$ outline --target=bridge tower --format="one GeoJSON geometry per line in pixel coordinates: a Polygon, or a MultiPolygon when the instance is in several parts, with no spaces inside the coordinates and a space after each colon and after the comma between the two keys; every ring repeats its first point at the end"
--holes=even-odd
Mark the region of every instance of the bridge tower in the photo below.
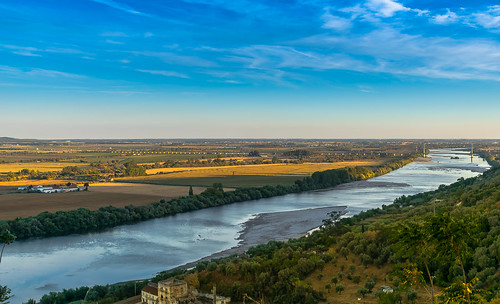
{"type": "Polygon", "coordinates": [[[474,152],[473,148],[473,144],[471,144],[471,152],[470,150],[471,164],[473,161],[473,150],[474,152]]]}

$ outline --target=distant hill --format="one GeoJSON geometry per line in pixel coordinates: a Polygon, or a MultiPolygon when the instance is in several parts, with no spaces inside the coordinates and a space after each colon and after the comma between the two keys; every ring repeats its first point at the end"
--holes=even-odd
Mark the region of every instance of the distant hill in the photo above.
{"type": "Polygon", "coordinates": [[[18,141],[18,139],[10,137],[0,137],[0,142],[14,142],[18,141]]]}

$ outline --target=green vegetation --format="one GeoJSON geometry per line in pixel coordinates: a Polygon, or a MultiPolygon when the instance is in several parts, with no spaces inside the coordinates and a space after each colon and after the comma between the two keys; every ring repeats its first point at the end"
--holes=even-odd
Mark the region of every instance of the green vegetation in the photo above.
{"type": "Polygon", "coordinates": [[[264,185],[269,185],[273,186],[282,185],[292,185],[297,180],[297,176],[276,176],[254,175],[225,175],[223,176],[195,177],[177,178],[157,178],[157,176],[144,178],[124,179],[118,180],[121,182],[147,184],[182,186],[191,186],[189,185],[204,187],[212,186],[215,183],[221,183],[226,187],[230,188],[251,187],[260,187],[264,185]]]}
{"type": "MultiPolygon", "coordinates": [[[[135,170],[126,171],[125,164],[132,161],[147,170],[152,169],[190,167],[209,167],[260,164],[293,163],[311,162],[316,163],[382,159],[396,157],[406,157],[415,151],[422,143],[418,141],[410,142],[396,141],[327,140],[187,140],[78,140],[74,141],[58,140],[29,140],[0,138],[0,180],[11,181],[27,179],[71,179],[83,181],[93,181],[125,176],[139,176],[144,174],[135,170]]],[[[464,146],[461,142],[458,146],[464,146]]]]}
{"type": "MultiPolygon", "coordinates": [[[[2,244],[2,248],[0,254],[0,265],[5,247],[5,246],[10,244],[15,240],[15,236],[8,231],[9,230],[4,230],[0,235],[0,244],[2,244]]],[[[12,297],[11,294],[11,290],[6,286],[0,285],[0,303],[9,303],[8,300],[12,297]]]]}
{"type": "MultiPolygon", "coordinates": [[[[358,300],[354,298],[344,298],[349,291],[357,297],[380,303],[424,302],[429,303],[498,303],[500,296],[500,166],[491,157],[487,157],[493,167],[481,176],[468,179],[459,179],[456,183],[428,192],[396,199],[393,204],[361,213],[350,218],[339,219],[335,213],[325,220],[323,228],[309,236],[282,242],[271,242],[251,248],[241,257],[233,256],[198,263],[195,269],[188,271],[177,270],[158,274],[153,281],[174,277],[197,283],[197,287],[206,292],[216,283],[218,292],[240,302],[244,293],[264,303],[319,303],[327,300],[342,303],[351,303],[358,300]],[[374,292],[381,283],[394,287],[394,293],[374,292]],[[324,275],[334,268],[339,270],[333,277],[324,275]],[[379,276],[369,271],[374,269],[378,271],[379,276]],[[379,271],[384,271],[382,282],[379,271]]],[[[329,180],[328,175],[318,174],[314,180],[329,180]]],[[[214,188],[213,193],[221,193],[214,188]]]]}
{"type": "Polygon", "coordinates": [[[71,211],[59,211],[55,213],[44,212],[34,217],[20,218],[0,223],[0,231],[9,230],[16,235],[18,239],[26,239],[32,237],[44,237],[96,231],[125,224],[129,224],[150,219],[168,216],[199,209],[252,200],[331,187],[343,183],[366,179],[378,175],[384,174],[401,167],[413,160],[413,156],[411,158],[396,160],[374,170],[361,167],[337,169],[314,173],[311,177],[307,177],[301,180],[297,180],[293,185],[287,186],[280,185],[251,188],[239,188],[234,191],[223,192],[222,184],[214,184],[214,187],[209,188],[201,194],[183,197],[167,201],[163,200],[143,206],[136,206],[130,205],[123,208],[117,208],[112,206],[102,207],[95,211],[82,208],[71,211]]]}

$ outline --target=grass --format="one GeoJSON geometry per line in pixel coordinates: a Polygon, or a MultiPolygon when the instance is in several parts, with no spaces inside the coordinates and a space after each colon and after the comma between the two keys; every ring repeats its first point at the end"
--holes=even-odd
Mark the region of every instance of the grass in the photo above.
{"type": "Polygon", "coordinates": [[[118,179],[123,182],[157,184],[161,185],[210,186],[214,183],[221,183],[227,187],[257,187],[267,185],[290,185],[296,180],[310,175],[315,172],[324,170],[342,168],[348,166],[374,166],[382,163],[383,159],[374,161],[359,161],[328,163],[279,164],[247,165],[237,166],[203,167],[167,168],[153,169],[147,170],[147,174],[155,174],[144,177],[118,179]]]}
{"type": "MultiPolygon", "coordinates": [[[[334,263],[328,262],[322,270],[316,270],[303,281],[310,283],[313,288],[317,291],[323,291],[326,297],[326,303],[350,304],[351,303],[378,303],[379,298],[374,294],[380,287],[384,285],[394,286],[394,282],[389,274],[392,269],[389,265],[385,265],[379,268],[373,265],[363,266],[360,262],[358,256],[350,253],[346,259],[337,254],[334,263]],[[363,298],[358,292],[360,288],[364,287],[365,281],[370,278],[372,280],[377,279],[375,286],[372,291],[363,298]],[[332,277],[337,277],[338,281],[337,285],[343,285],[345,290],[340,294],[335,291],[335,284],[331,282],[332,277]],[[355,275],[360,277],[360,283],[355,283],[352,279],[355,275]],[[332,285],[329,293],[325,286],[328,284],[332,285]],[[343,275],[341,280],[337,275],[340,271],[343,275]],[[349,271],[351,266],[354,266],[354,272],[349,271]],[[351,279],[347,278],[349,273],[351,275],[351,279]]],[[[418,294],[417,303],[430,303],[430,295],[422,288],[415,288],[418,294]]],[[[330,248],[330,253],[335,253],[334,248],[330,248]]],[[[407,300],[404,294],[402,299],[407,300]]]]}
{"type": "Polygon", "coordinates": [[[222,183],[226,187],[234,188],[241,187],[258,187],[266,185],[288,185],[293,184],[293,182],[302,177],[298,176],[276,176],[254,175],[238,175],[234,176],[230,175],[223,175],[219,176],[198,177],[186,178],[169,178],[161,176],[155,176],[140,178],[126,179],[122,179],[119,181],[130,183],[143,183],[159,185],[193,186],[209,187],[215,183],[222,183]]]}

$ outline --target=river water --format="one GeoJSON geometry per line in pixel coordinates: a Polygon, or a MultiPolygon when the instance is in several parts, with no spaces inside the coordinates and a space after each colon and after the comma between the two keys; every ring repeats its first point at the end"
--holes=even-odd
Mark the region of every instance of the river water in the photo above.
{"type": "MultiPolygon", "coordinates": [[[[489,167],[485,160],[476,156],[472,161],[467,152],[441,149],[431,151],[432,162],[415,162],[388,174],[365,181],[341,185],[332,189],[295,194],[240,203],[190,212],[131,225],[121,226],[98,233],[19,241],[7,246],[0,267],[0,284],[9,286],[15,296],[10,303],[21,303],[30,298],[38,299],[45,293],[85,285],[90,286],[151,277],[157,272],[176,267],[237,245],[237,239],[244,223],[257,214],[289,211],[334,206],[347,206],[348,215],[390,203],[396,198],[402,195],[409,195],[436,189],[439,185],[452,183],[461,177],[466,178],[476,176],[489,167]],[[456,155],[460,159],[450,159],[456,155]]],[[[274,237],[269,234],[268,241],[274,237]]]]}

